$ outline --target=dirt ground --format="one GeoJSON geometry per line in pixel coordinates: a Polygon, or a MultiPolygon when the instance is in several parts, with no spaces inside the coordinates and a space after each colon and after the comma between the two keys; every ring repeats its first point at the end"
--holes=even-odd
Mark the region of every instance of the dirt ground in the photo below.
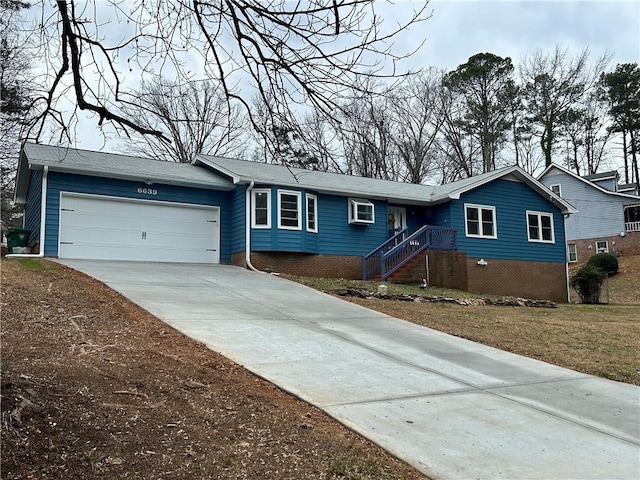
{"type": "Polygon", "coordinates": [[[420,474],[345,428],[315,408],[283,392],[192,340],[188,339],[96,281],[63,266],[40,260],[2,260],[2,377],[1,388],[2,479],[78,479],[101,478],[170,479],[308,479],[332,479],[425,478],[420,474]]]}

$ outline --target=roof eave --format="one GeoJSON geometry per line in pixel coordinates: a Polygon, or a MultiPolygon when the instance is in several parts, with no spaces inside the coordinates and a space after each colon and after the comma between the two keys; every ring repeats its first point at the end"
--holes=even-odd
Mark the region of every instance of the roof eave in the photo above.
{"type": "Polygon", "coordinates": [[[514,175],[525,183],[540,195],[546,198],[560,209],[562,214],[574,214],[578,213],[577,209],[561,198],[557,196],[550,190],[540,182],[516,165],[498,172],[496,175],[491,175],[477,182],[472,183],[458,190],[451,192],[447,197],[453,200],[459,200],[462,194],[469,191],[477,188],[482,185],[501,178],[508,175],[514,175]]]}
{"type": "Polygon", "coordinates": [[[146,176],[114,172],[100,171],[93,170],[89,171],[82,168],[66,167],[62,167],[58,165],[48,165],[50,171],[95,177],[106,178],[112,178],[121,180],[157,183],[161,184],[187,187],[200,188],[215,190],[223,190],[228,191],[233,190],[234,186],[230,184],[228,185],[221,185],[206,181],[195,181],[161,178],[163,179],[157,179],[146,176]]]}
{"type": "Polygon", "coordinates": [[[234,184],[245,183],[250,183],[250,181],[243,180],[240,176],[231,171],[220,166],[209,160],[200,154],[198,154],[191,163],[194,165],[200,164],[213,169],[217,172],[231,179],[234,184]]]}
{"type": "Polygon", "coordinates": [[[26,203],[30,177],[30,170],[34,169],[28,162],[25,153],[21,150],[18,162],[18,167],[16,175],[16,183],[14,193],[14,204],[19,205],[25,205],[26,203]]]}
{"type": "Polygon", "coordinates": [[[638,196],[634,195],[611,191],[603,188],[591,181],[587,180],[573,172],[562,167],[556,164],[551,164],[538,178],[542,178],[552,167],[557,169],[564,173],[565,173],[599,191],[608,195],[612,195],[617,196],[634,199],[639,198],[638,196]]]}

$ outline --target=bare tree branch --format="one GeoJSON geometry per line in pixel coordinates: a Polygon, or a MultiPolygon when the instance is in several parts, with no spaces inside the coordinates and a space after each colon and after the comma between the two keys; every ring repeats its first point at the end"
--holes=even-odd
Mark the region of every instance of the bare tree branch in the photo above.
{"type": "Polygon", "coordinates": [[[357,75],[386,78],[397,77],[396,63],[416,50],[396,51],[391,44],[397,35],[413,25],[426,20],[426,3],[419,4],[398,24],[383,23],[375,12],[377,3],[372,0],[307,0],[293,3],[283,0],[127,0],[95,0],[80,4],[72,0],[57,0],[55,12],[50,15],[44,3],[41,26],[42,44],[52,74],[47,83],[47,93],[35,101],[40,110],[39,123],[32,136],[39,139],[50,119],[70,130],[78,112],[65,115],[61,103],[72,101],[79,110],[95,113],[99,125],[109,123],[124,134],[137,133],[163,137],[163,130],[146,127],[120,109],[142,104],[137,94],[141,82],[162,76],[182,85],[195,80],[218,81],[228,103],[227,110],[236,105],[243,106],[255,128],[249,100],[256,91],[273,109],[273,116],[293,121],[297,105],[309,106],[328,116],[335,115],[347,88],[351,87],[357,75]]]}

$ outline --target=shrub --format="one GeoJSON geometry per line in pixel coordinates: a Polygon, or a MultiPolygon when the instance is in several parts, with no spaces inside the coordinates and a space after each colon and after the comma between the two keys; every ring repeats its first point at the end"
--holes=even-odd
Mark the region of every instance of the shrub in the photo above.
{"type": "Polygon", "coordinates": [[[618,263],[617,258],[613,255],[609,253],[599,253],[592,256],[588,259],[587,264],[594,266],[600,269],[607,274],[612,275],[618,272],[618,263]]]}
{"type": "Polygon", "coordinates": [[[572,277],[570,281],[570,286],[575,289],[579,296],[583,304],[595,304],[599,303],[602,284],[607,274],[598,267],[588,264],[579,269],[572,277]]]}

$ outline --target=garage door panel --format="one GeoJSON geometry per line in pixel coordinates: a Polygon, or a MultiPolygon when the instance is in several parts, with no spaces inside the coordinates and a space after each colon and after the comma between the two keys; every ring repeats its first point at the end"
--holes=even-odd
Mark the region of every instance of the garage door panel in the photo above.
{"type": "Polygon", "coordinates": [[[214,207],[183,206],[157,202],[134,201],[107,197],[67,195],[61,197],[59,257],[64,258],[78,258],[205,263],[218,263],[219,210],[214,207]]]}

